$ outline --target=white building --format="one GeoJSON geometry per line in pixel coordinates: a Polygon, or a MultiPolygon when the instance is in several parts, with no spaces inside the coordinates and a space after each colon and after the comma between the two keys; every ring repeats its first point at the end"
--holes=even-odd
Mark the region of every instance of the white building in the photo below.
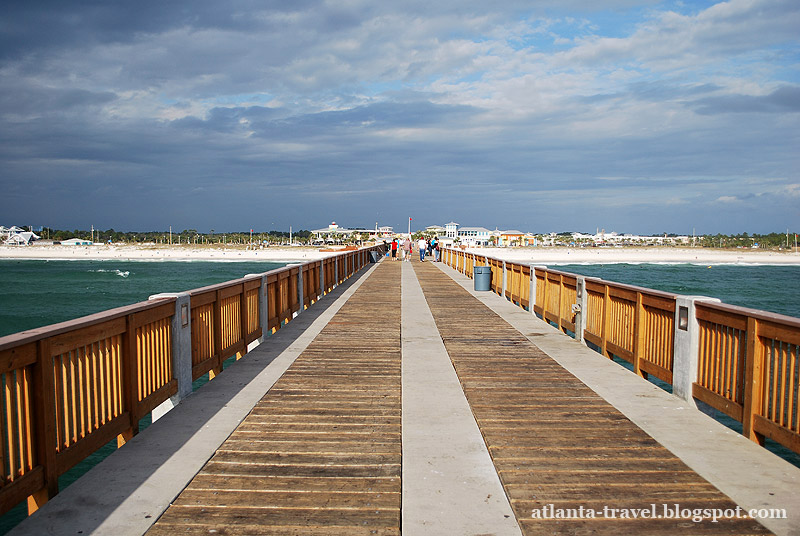
{"type": "Polygon", "coordinates": [[[369,240],[377,241],[386,240],[391,240],[394,235],[393,228],[390,226],[382,226],[378,227],[376,222],[376,226],[374,230],[369,230],[369,240]]]}
{"type": "Polygon", "coordinates": [[[462,227],[457,230],[458,239],[460,244],[468,247],[481,246],[486,246],[491,245],[492,235],[492,231],[482,227],[462,227]]]}
{"type": "Polygon", "coordinates": [[[40,238],[39,236],[32,232],[26,232],[22,232],[14,233],[3,242],[7,245],[20,245],[25,246],[29,245],[40,238]]]}
{"type": "Polygon", "coordinates": [[[439,237],[446,235],[446,228],[439,225],[434,225],[426,227],[425,232],[426,235],[431,235],[439,237]]]}
{"type": "Polygon", "coordinates": [[[578,233],[572,233],[572,240],[576,243],[591,243],[595,245],[684,245],[690,243],[690,237],[686,236],[645,236],[629,234],[619,234],[616,232],[606,232],[602,230],[593,235],[578,233]]]}
{"type": "Polygon", "coordinates": [[[331,244],[340,243],[348,240],[352,237],[353,233],[362,232],[370,232],[368,231],[358,231],[340,227],[336,222],[332,222],[327,228],[319,229],[311,231],[313,235],[313,241],[317,243],[326,243],[331,244]]]}
{"type": "Polygon", "coordinates": [[[92,241],[78,238],[70,238],[72,239],[63,240],[59,243],[62,245],[71,246],[77,246],[81,245],[88,246],[94,245],[92,241]]]}
{"type": "Polygon", "coordinates": [[[40,239],[41,237],[30,231],[26,231],[23,229],[13,225],[10,229],[3,226],[0,226],[0,241],[6,245],[29,245],[35,241],[40,239]]]}

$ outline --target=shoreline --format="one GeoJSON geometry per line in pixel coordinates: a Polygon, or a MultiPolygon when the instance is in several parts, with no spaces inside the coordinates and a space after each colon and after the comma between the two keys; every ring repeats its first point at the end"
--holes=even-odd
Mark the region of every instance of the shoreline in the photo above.
{"type": "Polygon", "coordinates": [[[605,248],[574,248],[562,247],[540,248],[467,248],[468,252],[514,262],[547,265],[582,264],[686,264],[709,265],[757,265],[800,266],[800,254],[791,252],[752,250],[727,250],[696,248],[662,247],[639,248],[635,247],[605,248]]]}
{"type": "MultiPolygon", "coordinates": [[[[469,248],[464,251],[514,262],[547,265],[580,264],[649,264],[756,265],[800,266],[800,253],[744,249],[730,250],[670,247],[572,248],[566,247],[469,248]]],[[[0,246],[0,259],[27,260],[110,260],[133,261],[167,261],[250,262],[255,261],[278,262],[305,262],[319,260],[335,254],[330,251],[322,252],[319,247],[289,246],[275,246],[254,249],[232,246],[222,247],[203,245],[114,245],[70,246],[43,244],[28,246],[0,246]]]]}
{"type": "Polygon", "coordinates": [[[261,261],[270,262],[299,262],[316,261],[330,256],[336,252],[320,252],[318,247],[279,246],[251,249],[234,247],[157,245],[101,245],[83,246],[37,245],[28,246],[0,246],[0,260],[106,260],[129,261],[180,261],[245,262],[261,261]]]}

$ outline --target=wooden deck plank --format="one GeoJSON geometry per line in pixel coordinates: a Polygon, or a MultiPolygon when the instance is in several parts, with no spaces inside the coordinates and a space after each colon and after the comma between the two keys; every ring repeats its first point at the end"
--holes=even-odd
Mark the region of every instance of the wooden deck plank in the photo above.
{"type": "Polygon", "coordinates": [[[663,507],[736,509],[735,504],[601,398],[463,288],[430,263],[413,264],[440,333],[522,529],[525,535],[554,534],[765,534],[769,531],[753,520],[731,519],[714,523],[707,517],[698,522],[685,519],[625,519],[600,516],[591,519],[575,514],[568,519],[534,518],[534,512],[548,505],[563,509],[650,508],[654,503],[660,512],[663,507]]]}
{"type": "Polygon", "coordinates": [[[400,293],[387,294],[384,289],[398,286],[401,266],[383,262],[348,300],[234,432],[147,534],[217,534],[356,535],[361,534],[396,535],[400,534],[401,408],[400,293]]]}

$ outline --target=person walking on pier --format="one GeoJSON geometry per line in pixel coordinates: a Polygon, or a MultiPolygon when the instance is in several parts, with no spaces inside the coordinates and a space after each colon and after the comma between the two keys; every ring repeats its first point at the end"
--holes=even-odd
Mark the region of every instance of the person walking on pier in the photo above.
{"type": "Polygon", "coordinates": [[[427,249],[427,243],[424,237],[420,237],[418,241],[419,254],[421,263],[422,262],[424,262],[425,256],[427,249]]]}
{"type": "Polygon", "coordinates": [[[397,260],[398,241],[395,237],[392,241],[391,246],[391,252],[392,260],[397,260]]]}
{"type": "Polygon", "coordinates": [[[440,262],[440,255],[439,242],[438,237],[434,237],[432,241],[432,246],[434,257],[434,262],[440,262]]]}
{"type": "Polygon", "coordinates": [[[413,250],[412,245],[410,238],[406,238],[404,241],[403,246],[405,256],[404,260],[407,262],[410,262],[411,255],[413,250]]]}

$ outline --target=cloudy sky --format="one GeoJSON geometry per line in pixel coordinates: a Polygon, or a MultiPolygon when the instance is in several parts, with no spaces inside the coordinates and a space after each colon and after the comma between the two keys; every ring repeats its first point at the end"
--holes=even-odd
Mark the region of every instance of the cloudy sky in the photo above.
{"type": "Polygon", "coordinates": [[[403,230],[411,216],[415,228],[455,221],[461,224],[538,232],[605,229],[633,233],[800,232],[800,2],[793,0],[667,1],[503,0],[495,2],[468,0],[353,0],[31,1],[7,0],[0,26],[0,224],[128,230],[196,229],[221,231],[320,228],[334,220],[347,227],[372,227],[376,222],[403,230]]]}

